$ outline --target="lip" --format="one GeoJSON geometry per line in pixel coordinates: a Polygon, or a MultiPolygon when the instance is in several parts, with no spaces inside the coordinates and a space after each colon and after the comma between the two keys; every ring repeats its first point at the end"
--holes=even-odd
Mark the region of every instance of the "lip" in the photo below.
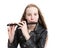
{"type": "Polygon", "coordinates": [[[29,24],[37,24],[37,22],[29,22],[31,23],[26,23],[29,24]]]}

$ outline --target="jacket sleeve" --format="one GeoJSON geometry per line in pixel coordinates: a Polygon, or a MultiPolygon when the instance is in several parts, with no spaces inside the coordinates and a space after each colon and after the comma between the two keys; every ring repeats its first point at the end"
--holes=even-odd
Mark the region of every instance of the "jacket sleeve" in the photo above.
{"type": "Polygon", "coordinates": [[[8,38],[8,48],[17,48],[18,44],[18,43],[17,39],[18,41],[17,35],[17,31],[15,31],[15,34],[14,39],[12,43],[11,44],[8,38]]]}
{"type": "Polygon", "coordinates": [[[31,36],[29,40],[26,41],[27,46],[30,48],[44,48],[47,36],[47,31],[44,29],[42,31],[38,31],[41,32],[41,33],[37,35],[36,40],[38,37],[38,41],[37,39],[36,43],[34,42],[32,36],[31,36]]]}

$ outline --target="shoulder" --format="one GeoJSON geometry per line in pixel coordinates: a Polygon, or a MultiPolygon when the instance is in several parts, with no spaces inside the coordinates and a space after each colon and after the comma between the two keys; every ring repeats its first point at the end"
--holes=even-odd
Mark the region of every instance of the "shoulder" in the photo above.
{"type": "Polygon", "coordinates": [[[36,33],[40,34],[43,33],[47,33],[47,29],[45,29],[42,25],[38,24],[36,28],[36,33]]]}

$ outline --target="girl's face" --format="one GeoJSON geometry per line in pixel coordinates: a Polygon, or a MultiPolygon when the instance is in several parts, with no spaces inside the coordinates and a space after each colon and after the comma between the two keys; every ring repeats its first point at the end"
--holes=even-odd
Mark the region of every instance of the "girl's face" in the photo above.
{"type": "Polygon", "coordinates": [[[38,22],[39,15],[38,14],[38,9],[35,7],[30,7],[26,9],[26,19],[28,23],[34,22],[38,22]]]}

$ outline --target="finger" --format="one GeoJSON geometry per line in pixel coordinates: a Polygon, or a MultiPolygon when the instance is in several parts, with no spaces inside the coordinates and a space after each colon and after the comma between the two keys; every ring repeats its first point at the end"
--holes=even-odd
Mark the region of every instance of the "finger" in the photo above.
{"type": "Polygon", "coordinates": [[[11,36],[11,31],[10,27],[6,28],[8,29],[8,36],[11,36]]]}
{"type": "Polygon", "coordinates": [[[22,24],[18,24],[19,28],[20,27],[24,26],[22,24]]]}
{"type": "Polygon", "coordinates": [[[23,25],[24,23],[23,22],[19,22],[19,24],[23,25]]]}
{"type": "Polygon", "coordinates": [[[14,31],[15,33],[15,31],[17,27],[18,26],[13,25],[12,31],[13,29],[14,31]]]}
{"type": "Polygon", "coordinates": [[[23,21],[19,23],[25,24],[26,22],[27,21],[23,21]]]}
{"type": "Polygon", "coordinates": [[[20,22],[19,24],[22,25],[24,24],[20,22]]]}
{"type": "Polygon", "coordinates": [[[25,24],[27,22],[25,21],[21,21],[25,24]]]}
{"type": "Polygon", "coordinates": [[[26,24],[26,21],[21,21],[25,24],[26,24]]]}
{"type": "Polygon", "coordinates": [[[21,26],[25,24],[23,22],[19,22],[18,25],[21,26]]]}
{"type": "Polygon", "coordinates": [[[6,25],[9,26],[14,26],[12,25],[16,26],[18,24],[16,23],[10,23],[6,25]]]}
{"type": "Polygon", "coordinates": [[[17,28],[19,29],[23,28],[21,27],[17,28]]]}
{"type": "Polygon", "coordinates": [[[8,28],[8,32],[12,33],[12,32],[15,28],[15,26],[8,26],[7,30],[8,28]]]}
{"type": "Polygon", "coordinates": [[[9,26],[7,27],[8,33],[11,29],[11,26],[9,26]]]}

